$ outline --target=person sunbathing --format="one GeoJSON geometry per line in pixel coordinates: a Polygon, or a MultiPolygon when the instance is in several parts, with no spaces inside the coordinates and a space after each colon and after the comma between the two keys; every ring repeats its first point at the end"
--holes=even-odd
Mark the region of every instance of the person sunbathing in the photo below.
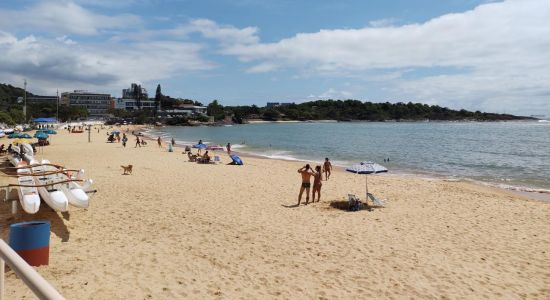
{"type": "Polygon", "coordinates": [[[191,162],[196,162],[197,160],[197,155],[193,155],[190,150],[188,153],[187,151],[188,158],[190,163],[191,162]]]}
{"type": "Polygon", "coordinates": [[[209,163],[210,161],[210,156],[208,155],[208,151],[206,151],[202,156],[199,161],[201,163],[209,163]]]}

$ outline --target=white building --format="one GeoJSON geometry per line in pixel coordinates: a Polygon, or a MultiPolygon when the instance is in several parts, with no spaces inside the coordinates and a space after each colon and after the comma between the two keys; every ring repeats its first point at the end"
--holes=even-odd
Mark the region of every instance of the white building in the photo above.
{"type": "Polygon", "coordinates": [[[76,90],[72,92],[66,92],[62,93],[61,98],[61,103],[65,105],[81,107],[87,109],[89,115],[91,116],[100,117],[108,115],[108,110],[111,105],[111,95],[109,94],[92,93],[84,90],[76,90]]]}
{"type": "Polygon", "coordinates": [[[206,116],[207,112],[207,107],[203,106],[198,106],[191,104],[181,104],[177,108],[169,110],[165,110],[164,109],[163,114],[168,115],[180,115],[191,116],[202,115],[206,116]]]}
{"type": "MultiPolygon", "coordinates": [[[[134,110],[138,110],[137,100],[133,99],[123,98],[118,98],[114,100],[114,108],[117,109],[134,110]]],[[[156,101],[147,99],[148,100],[141,100],[141,109],[149,109],[153,110],[155,107],[155,102],[156,101]]]]}

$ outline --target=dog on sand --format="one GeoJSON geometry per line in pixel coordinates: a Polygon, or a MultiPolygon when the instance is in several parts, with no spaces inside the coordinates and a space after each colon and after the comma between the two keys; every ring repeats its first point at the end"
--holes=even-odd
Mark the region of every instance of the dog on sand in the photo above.
{"type": "Polygon", "coordinates": [[[122,167],[124,171],[123,175],[128,175],[132,174],[133,165],[123,166],[121,164],[121,168],[122,167]]]}

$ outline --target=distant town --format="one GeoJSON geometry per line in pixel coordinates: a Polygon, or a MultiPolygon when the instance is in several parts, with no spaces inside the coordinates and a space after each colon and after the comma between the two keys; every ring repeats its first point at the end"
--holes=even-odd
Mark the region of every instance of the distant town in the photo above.
{"type": "Polygon", "coordinates": [[[281,102],[267,102],[263,108],[255,105],[239,106],[222,106],[217,99],[207,105],[195,100],[170,97],[162,93],[160,83],[152,96],[147,89],[136,83],[131,83],[128,88],[122,89],[121,97],[115,98],[110,94],[79,90],[71,91],[52,96],[41,96],[30,93],[23,89],[9,85],[0,84],[0,123],[11,124],[28,122],[30,118],[41,117],[56,117],[59,121],[78,120],[103,120],[109,123],[131,122],[138,124],[149,123],[153,124],[182,125],[246,123],[253,121],[298,121],[321,120],[348,121],[490,121],[513,120],[531,120],[537,118],[482,112],[478,111],[456,110],[438,106],[412,102],[382,103],[365,102],[357,100],[320,100],[301,103],[281,102]]]}

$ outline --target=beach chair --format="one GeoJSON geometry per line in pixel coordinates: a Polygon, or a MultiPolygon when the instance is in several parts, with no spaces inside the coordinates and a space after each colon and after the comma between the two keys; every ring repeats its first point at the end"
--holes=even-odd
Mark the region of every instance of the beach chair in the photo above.
{"type": "Polygon", "coordinates": [[[376,198],[373,194],[369,193],[367,193],[367,197],[372,200],[373,204],[374,202],[374,205],[378,206],[383,207],[385,206],[384,202],[380,199],[376,198]]]}
{"type": "Polygon", "coordinates": [[[215,164],[220,163],[221,163],[221,161],[220,156],[214,156],[214,160],[213,161],[215,164]]]}

